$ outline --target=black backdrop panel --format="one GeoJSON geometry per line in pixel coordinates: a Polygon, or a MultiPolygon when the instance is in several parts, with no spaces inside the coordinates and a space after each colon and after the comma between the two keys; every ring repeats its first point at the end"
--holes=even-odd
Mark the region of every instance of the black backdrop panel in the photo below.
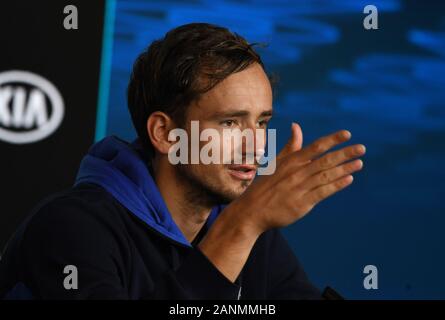
{"type": "Polygon", "coordinates": [[[17,0],[2,2],[0,13],[0,171],[1,180],[0,245],[1,249],[16,228],[38,201],[53,192],[67,188],[72,185],[81,157],[93,142],[95,129],[104,13],[104,1],[37,1],[17,0]],[[65,30],[63,22],[65,17],[64,8],[68,5],[75,5],[78,10],[78,30],[65,30]]]}

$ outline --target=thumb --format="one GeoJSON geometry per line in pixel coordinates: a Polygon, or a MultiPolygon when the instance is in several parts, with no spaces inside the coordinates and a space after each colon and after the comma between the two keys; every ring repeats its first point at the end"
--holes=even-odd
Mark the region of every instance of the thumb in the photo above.
{"type": "Polygon", "coordinates": [[[281,151],[277,158],[277,159],[281,159],[286,156],[292,153],[293,152],[299,151],[302,147],[303,141],[303,136],[301,128],[297,123],[292,123],[291,130],[291,137],[281,151]]]}
{"type": "Polygon", "coordinates": [[[301,128],[298,124],[293,122],[291,128],[291,136],[289,140],[284,148],[287,152],[291,153],[292,152],[298,151],[302,148],[303,140],[303,134],[301,128]]]}

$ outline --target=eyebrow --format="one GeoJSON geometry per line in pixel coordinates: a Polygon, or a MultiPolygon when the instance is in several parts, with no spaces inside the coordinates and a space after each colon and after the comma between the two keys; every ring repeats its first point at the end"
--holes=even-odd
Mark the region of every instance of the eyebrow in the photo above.
{"type": "MultiPolygon", "coordinates": [[[[241,117],[246,116],[250,114],[250,112],[246,110],[235,110],[237,111],[227,112],[217,112],[211,116],[211,117],[216,119],[219,118],[241,117]]],[[[272,116],[273,112],[272,109],[271,109],[263,111],[260,115],[260,117],[263,117],[272,116]]]]}

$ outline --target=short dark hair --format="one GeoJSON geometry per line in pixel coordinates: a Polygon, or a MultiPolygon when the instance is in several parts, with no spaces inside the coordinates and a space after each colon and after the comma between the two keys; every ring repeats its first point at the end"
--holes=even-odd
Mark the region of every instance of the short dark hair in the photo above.
{"type": "Polygon", "coordinates": [[[199,98],[202,94],[210,90],[230,75],[243,70],[255,62],[265,68],[260,57],[253,48],[257,43],[249,44],[243,37],[230,31],[226,28],[206,23],[193,23],[183,25],[171,30],[161,39],[153,41],[149,47],[139,55],[134,64],[127,91],[128,105],[134,127],[142,143],[147,150],[150,157],[154,157],[154,151],[146,129],[146,121],[154,111],[162,111],[169,115],[179,126],[183,126],[188,105],[199,98]]]}

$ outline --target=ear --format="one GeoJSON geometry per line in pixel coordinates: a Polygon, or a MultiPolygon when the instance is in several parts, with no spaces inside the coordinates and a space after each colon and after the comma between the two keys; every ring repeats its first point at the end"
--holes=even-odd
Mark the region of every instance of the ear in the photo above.
{"type": "Polygon", "coordinates": [[[157,111],[152,113],[149,117],[147,121],[147,132],[153,146],[155,150],[161,154],[168,154],[169,149],[175,142],[168,140],[168,135],[170,131],[176,127],[174,121],[166,114],[163,112],[157,111]]]}

